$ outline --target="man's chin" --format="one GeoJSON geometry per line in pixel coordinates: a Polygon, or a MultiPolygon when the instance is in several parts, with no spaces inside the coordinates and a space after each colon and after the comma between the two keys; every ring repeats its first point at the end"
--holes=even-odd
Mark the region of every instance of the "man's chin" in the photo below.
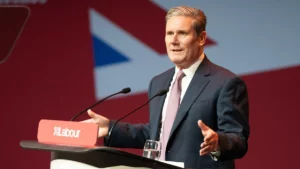
{"type": "Polygon", "coordinates": [[[169,56],[169,58],[172,62],[178,64],[176,63],[181,63],[183,60],[181,56],[179,55],[173,55],[169,56]]]}
{"type": "Polygon", "coordinates": [[[171,60],[174,64],[179,65],[183,62],[180,60],[171,60]]]}

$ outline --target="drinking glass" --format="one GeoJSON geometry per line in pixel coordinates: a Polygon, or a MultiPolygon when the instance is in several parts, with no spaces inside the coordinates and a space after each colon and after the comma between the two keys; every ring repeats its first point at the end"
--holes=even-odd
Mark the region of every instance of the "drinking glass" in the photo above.
{"type": "Polygon", "coordinates": [[[143,157],[149,158],[155,160],[159,160],[161,152],[161,142],[153,140],[147,140],[145,143],[143,151],[143,157]]]}

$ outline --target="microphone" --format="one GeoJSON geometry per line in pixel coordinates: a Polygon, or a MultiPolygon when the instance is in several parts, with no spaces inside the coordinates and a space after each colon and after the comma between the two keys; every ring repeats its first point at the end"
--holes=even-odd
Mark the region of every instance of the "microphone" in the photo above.
{"type": "Polygon", "coordinates": [[[168,91],[168,89],[162,89],[164,90],[160,90],[157,94],[152,97],[145,103],[132,111],[124,116],[118,119],[114,124],[109,131],[108,136],[108,147],[110,147],[111,139],[112,132],[117,123],[128,116],[135,112],[146,105],[153,99],[158,96],[162,96],[166,94],[168,91]]]}
{"type": "Polygon", "coordinates": [[[125,88],[118,92],[110,95],[97,102],[91,106],[80,112],[73,117],[70,121],[72,121],[82,114],[86,112],[88,110],[99,104],[107,99],[111,97],[122,93],[122,94],[126,94],[130,92],[132,90],[128,87],[126,88],[125,88]]]}

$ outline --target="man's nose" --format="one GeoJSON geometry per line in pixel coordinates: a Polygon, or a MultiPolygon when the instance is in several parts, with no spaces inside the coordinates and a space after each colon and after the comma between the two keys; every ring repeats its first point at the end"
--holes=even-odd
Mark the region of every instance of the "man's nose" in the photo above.
{"type": "Polygon", "coordinates": [[[171,44],[175,45],[179,44],[178,38],[176,34],[175,33],[173,37],[172,35],[171,44]]]}

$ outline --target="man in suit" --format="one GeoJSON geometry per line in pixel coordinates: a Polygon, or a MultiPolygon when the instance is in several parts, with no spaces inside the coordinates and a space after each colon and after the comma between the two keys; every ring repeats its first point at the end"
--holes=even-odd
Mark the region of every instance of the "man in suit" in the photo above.
{"type": "MultiPolygon", "coordinates": [[[[146,124],[139,124],[119,123],[114,129],[111,141],[111,146],[118,147],[143,148],[144,144],[147,139],[158,140],[162,142],[162,149],[161,160],[184,162],[185,168],[195,168],[199,169],[210,168],[235,169],[234,160],[242,157],[246,154],[248,147],[247,141],[249,136],[250,129],[248,119],[248,97],[246,85],[243,80],[228,70],[211,62],[204,52],[204,46],[206,39],[206,15],[200,10],[185,6],[179,6],[169,10],[166,17],[166,27],[165,42],[169,58],[176,66],[154,77],[150,82],[148,94],[150,98],[163,89],[169,89],[167,95],[156,98],[150,102],[150,121],[146,124]]],[[[90,110],[87,112],[91,118],[86,121],[99,124],[99,137],[106,137],[110,128],[115,122],[90,110]]]]}

